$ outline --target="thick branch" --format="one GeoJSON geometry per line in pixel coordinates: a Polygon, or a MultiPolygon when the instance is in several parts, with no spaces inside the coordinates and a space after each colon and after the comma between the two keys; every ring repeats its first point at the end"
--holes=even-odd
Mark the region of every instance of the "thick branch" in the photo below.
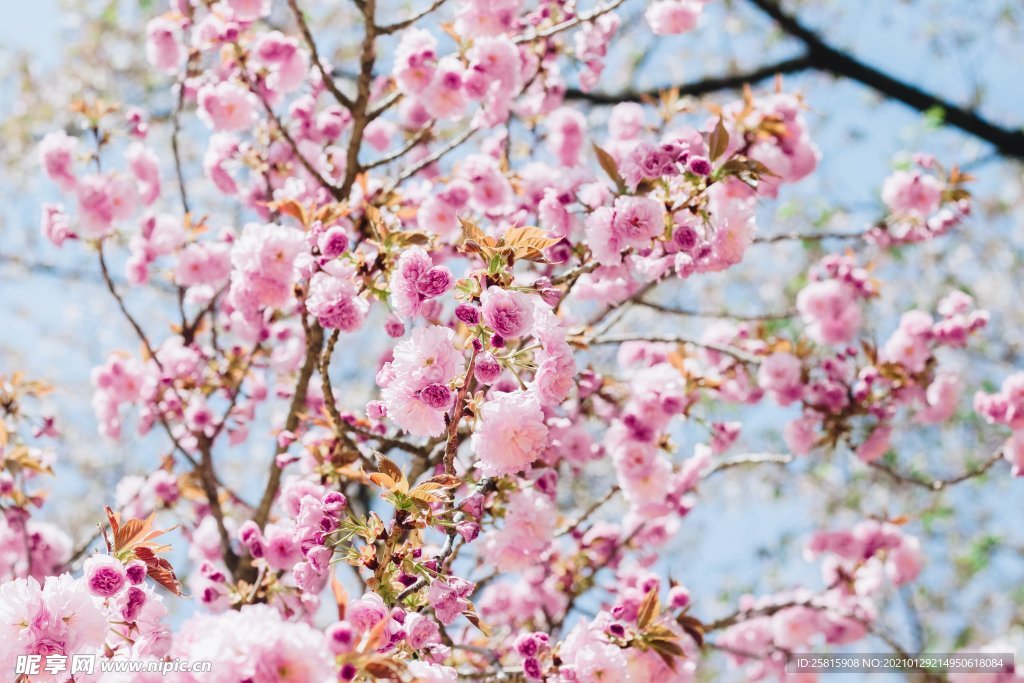
{"type": "MultiPolygon", "coordinates": [[[[294,393],[283,429],[294,432],[298,425],[301,410],[305,403],[310,381],[320,355],[323,339],[323,329],[314,321],[307,329],[305,358],[297,379],[294,393]]],[[[286,447],[279,446],[271,463],[269,479],[253,520],[261,527],[266,523],[272,505],[280,484],[282,471],[276,458],[283,453],[286,447]]]]}
{"type": "Polygon", "coordinates": [[[752,4],[768,16],[787,34],[803,43],[814,68],[856,81],[887,97],[894,99],[920,112],[941,108],[944,122],[990,143],[1003,154],[1020,159],[1024,158],[1024,134],[1019,130],[1010,130],[999,126],[987,120],[974,111],[958,105],[891,76],[826,43],[822,37],[802,24],[797,17],[784,11],[777,0],[749,0],[752,4]]]}
{"type": "Polygon", "coordinates": [[[212,453],[212,444],[209,438],[199,435],[199,448],[201,455],[201,462],[198,472],[202,486],[210,507],[210,511],[215,520],[221,545],[222,556],[228,569],[234,574],[238,566],[239,557],[232,548],[230,536],[224,521],[224,515],[220,500],[216,477],[213,466],[212,453]]]}
{"type": "Polygon", "coordinates": [[[345,175],[341,189],[341,197],[348,196],[361,169],[359,162],[359,152],[362,145],[365,129],[369,122],[369,106],[374,66],[376,62],[376,41],[378,28],[375,22],[376,0],[367,0],[360,4],[364,18],[365,33],[360,52],[360,69],[357,79],[357,94],[351,110],[353,117],[351,136],[347,150],[345,175]]]}
{"type": "Polygon", "coordinates": [[[475,364],[478,352],[475,346],[461,387],[457,395],[453,415],[448,424],[448,432],[443,461],[446,473],[450,475],[455,475],[454,462],[459,443],[458,438],[458,428],[462,418],[466,395],[473,378],[475,364]]]}

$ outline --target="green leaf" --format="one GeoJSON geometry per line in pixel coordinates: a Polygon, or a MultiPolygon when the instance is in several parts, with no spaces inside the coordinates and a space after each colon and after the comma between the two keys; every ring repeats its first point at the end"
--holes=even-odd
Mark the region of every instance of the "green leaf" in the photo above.
{"type": "Polygon", "coordinates": [[[934,105],[926,110],[923,114],[925,121],[925,126],[930,129],[940,128],[945,123],[946,113],[944,108],[938,105],[934,105]]]}

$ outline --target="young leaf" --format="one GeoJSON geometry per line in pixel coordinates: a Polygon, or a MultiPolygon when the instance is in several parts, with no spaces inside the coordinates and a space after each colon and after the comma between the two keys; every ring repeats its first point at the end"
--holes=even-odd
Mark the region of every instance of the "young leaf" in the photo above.
{"type": "Polygon", "coordinates": [[[443,501],[443,498],[436,493],[442,492],[447,488],[440,484],[432,481],[427,481],[418,485],[409,492],[410,497],[428,503],[438,503],[443,501]]]}
{"type": "Polygon", "coordinates": [[[385,474],[377,472],[379,473],[373,473],[369,475],[369,479],[376,485],[389,491],[394,491],[397,487],[397,482],[391,477],[385,474]]]}
{"type": "Polygon", "coordinates": [[[341,583],[332,572],[331,579],[331,589],[337,605],[338,611],[338,620],[344,620],[347,608],[348,596],[347,592],[341,583]]]}
{"type": "Polygon", "coordinates": [[[509,228],[503,235],[500,246],[512,247],[514,256],[518,259],[539,262],[547,262],[542,251],[560,242],[559,239],[550,237],[544,230],[531,226],[509,228]]]}
{"type": "Polygon", "coordinates": [[[703,623],[695,617],[684,614],[679,616],[676,620],[679,625],[696,643],[701,649],[704,645],[704,638],[705,628],[703,623]]]}
{"type": "Polygon", "coordinates": [[[375,457],[376,463],[379,473],[370,475],[371,481],[393,492],[398,491],[403,493],[408,491],[408,482],[404,474],[399,467],[395,463],[379,452],[375,452],[375,457]],[[382,478],[378,475],[384,475],[382,478]]]}
{"type": "Polygon", "coordinates": [[[267,207],[272,210],[292,217],[301,223],[304,227],[308,228],[310,224],[310,218],[305,208],[293,199],[284,199],[282,200],[277,200],[267,203],[267,207]]]}
{"type": "Polygon", "coordinates": [[[415,500],[430,504],[439,503],[443,501],[442,498],[420,487],[416,487],[409,492],[409,496],[415,500]]]}
{"type": "Polygon", "coordinates": [[[135,556],[147,565],[147,574],[155,581],[177,596],[182,596],[182,587],[170,563],[164,558],[157,557],[154,551],[147,546],[141,546],[135,549],[135,556]]]}
{"type": "Polygon", "coordinates": [[[445,488],[456,488],[462,484],[461,480],[452,475],[446,474],[440,474],[432,477],[427,481],[438,484],[445,488]]]}
{"type": "Polygon", "coordinates": [[[708,140],[709,156],[712,161],[720,157],[725,151],[729,143],[729,135],[724,125],[722,117],[720,117],[717,122],[715,127],[709,136],[708,140]]]}
{"type": "Polygon", "coordinates": [[[490,630],[480,619],[473,606],[471,604],[467,609],[462,612],[462,615],[466,617],[468,621],[478,629],[486,636],[490,637],[490,630]]]}
{"type": "Polygon", "coordinates": [[[641,629],[645,628],[651,624],[657,617],[660,611],[660,602],[657,589],[653,589],[645,595],[638,612],[637,622],[641,629]]]}
{"type": "Polygon", "coordinates": [[[479,243],[484,243],[488,238],[486,234],[472,221],[461,216],[457,216],[463,231],[463,236],[465,241],[473,241],[479,243]]]}
{"type": "Polygon", "coordinates": [[[365,671],[376,679],[381,680],[397,680],[400,673],[398,666],[394,663],[385,659],[380,659],[366,663],[363,667],[365,671]]]}
{"type": "Polygon", "coordinates": [[[616,185],[620,193],[625,191],[625,182],[618,170],[617,165],[613,157],[605,150],[594,142],[593,147],[599,163],[601,167],[609,177],[616,185]]]}

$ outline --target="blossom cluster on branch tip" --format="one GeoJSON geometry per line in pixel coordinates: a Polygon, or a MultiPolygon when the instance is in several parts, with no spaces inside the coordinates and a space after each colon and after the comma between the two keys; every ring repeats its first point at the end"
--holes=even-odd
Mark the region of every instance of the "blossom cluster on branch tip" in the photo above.
{"type": "MultiPolygon", "coordinates": [[[[822,584],[740,599],[716,621],[716,605],[666,573],[674,539],[707,493],[705,479],[736,464],[759,464],[734,452],[747,436],[733,409],[756,406],[786,416],[778,434],[793,456],[855,455],[854,467],[898,465],[896,446],[904,431],[953,420],[968,382],[946,359],[984,330],[989,317],[966,292],[952,291],[928,311],[908,310],[882,344],[872,309],[888,293],[875,268],[889,247],[941,238],[970,216],[969,176],[921,154],[882,183],[880,220],[866,228],[858,244],[873,254],[827,254],[794,283],[795,314],[781,323],[722,319],[691,339],[608,335],[618,315],[655,286],[741,269],[760,232],[757,210],[814,172],[821,156],[797,93],[753,91],[707,110],[666,93],[660,106],[623,101],[604,120],[565,99],[570,80],[587,92],[597,84],[621,22],[614,3],[586,10],[573,1],[461,0],[388,25],[369,2],[355,3],[365,38],[354,65],[335,63],[313,36],[325,32],[296,2],[174,0],[145,27],[147,59],[175,101],[169,151],[149,138],[157,113],[98,100],[74,102],[71,127],[48,134],[38,147],[42,170],[67,202],[44,204],[40,227],[53,246],[98,251],[100,273],[138,342],[92,370],[92,402],[100,434],[112,440],[155,433],[167,446],[158,467],[122,478],[103,533],[76,553],[64,532],[30,517],[52,457],[19,434],[20,413],[8,410],[0,437],[0,622],[0,669],[20,655],[95,654],[120,661],[181,657],[212,661],[217,681],[446,681],[512,674],[555,683],[698,681],[709,637],[750,680],[785,678],[786,654],[869,638],[887,593],[918,578],[926,559],[920,543],[900,519],[871,520],[809,537],[806,556],[821,563],[822,584]],[[158,282],[176,290],[179,321],[151,327],[134,315],[133,293],[158,282]],[[220,465],[238,448],[268,436],[266,475],[239,491],[220,465]],[[153,516],[181,522],[184,592],[153,516]],[[172,629],[166,593],[195,601],[196,614],[172,629]],[[202,132],[199,169],[178,154],[184,130],[202,132]],[[604,488],[587,505],[568,494],[590,478],[604,488]],[[702,434],[681,448],[675,443],[684,424],[702,434]],[[354,571],[351,595],[338,577],[341,563],[354,571]],[[391,33],[389,60],[375,61],[391,33]]],[[[1024,383],[1018,373],[997,392],[975,396],[976,413],[1013,431],[1003,454],[1024,475],[1024,383]]],[[[707,0],[656,0],[642,13],[653,35],[675,35],[696,29],[707,0]]],[[[18,380],[3,391],[33,399],[40,388],[18,380]]],[[[67,681],[46,672],[19,681],[67,681]]],[[[45,420],[33,440],[56,433],[45,420]]],[[[166,680],[202,680],[177,671],[166,680]]]]}

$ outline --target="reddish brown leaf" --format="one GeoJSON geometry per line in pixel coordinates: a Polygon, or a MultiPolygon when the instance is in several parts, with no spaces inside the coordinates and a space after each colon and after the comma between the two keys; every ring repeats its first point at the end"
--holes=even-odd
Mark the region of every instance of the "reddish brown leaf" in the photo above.
{"type": "Polygon", "coordinates": [[[338,620],[344,620],[347,608],[348,595],[346,590],[336,576],[332,572],[331,581],[331,589],[337,605],[338,611],[338,620]]]}
{"type": "Polygon", "coordinates": [[[646,594],[638,611],[637,622],[641,629],[645,628],[650,625],[660,612],[660,602],[657,589],[653,589],[646,594]]]}
{"type": "Polygon", "coordinates": [[[612,155],[595,143],[592,145],[600,166],[605,172],[615,183],[620,192],[625,189],[625,182],[618,170],[617,165],[612,155]]]}
{"type": "Polygon", "coordinates": [[[136,557],[147,565],[147,574],[155,581],[177,596],[182,596],[182,587],[170,563],[165,559],[157,557],[149,547],[141,546],[135,550],[136,557]]]}
{"type": "Polygon", "coordinates": [[[714,129],[709,135],[708,140],[709,158],[713,161],[722,155],[728,147],[729,141],[729,135],[724,125],[722,118],[719,118],[714,129]]]}

